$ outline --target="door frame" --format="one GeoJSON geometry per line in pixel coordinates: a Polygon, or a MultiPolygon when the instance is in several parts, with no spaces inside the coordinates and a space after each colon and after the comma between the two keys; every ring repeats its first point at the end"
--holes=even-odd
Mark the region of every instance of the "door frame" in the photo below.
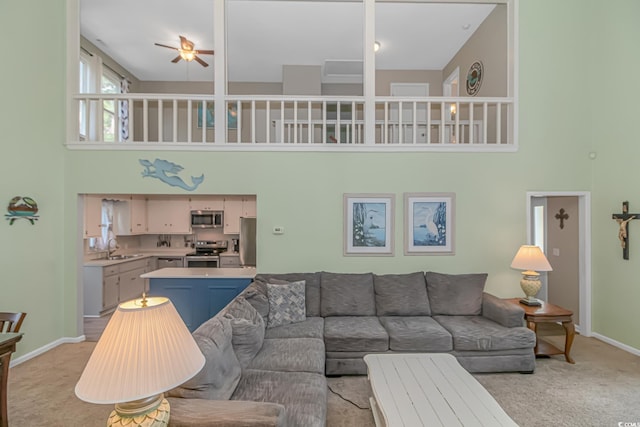
{"type": "Polygon", "coordinates": [[[580,334],[587,337],[591,336],[591,293],[592,285],[591,262],[591,198],[590,192],[582,191],[531,191],[526,193],[526,214],[527,242],[531,243],[533,239],[532,232],[532,199],[542,197],[567,196],[578,197],[579,225],[579,304],[580,310],[578,322],[580,334]]]}

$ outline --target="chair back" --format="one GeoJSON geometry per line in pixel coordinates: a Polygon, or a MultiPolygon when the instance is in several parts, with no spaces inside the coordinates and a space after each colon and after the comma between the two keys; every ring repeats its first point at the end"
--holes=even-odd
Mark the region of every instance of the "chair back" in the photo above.
{"type": "Polygon", "coordinates": [[[0,312],[0,333],[7,333],[11,332],[15,333],[19,332],[21,326],[23,321],[26,316],[26,313],[19,312],[15,313],[9,312],[0,312]]]}

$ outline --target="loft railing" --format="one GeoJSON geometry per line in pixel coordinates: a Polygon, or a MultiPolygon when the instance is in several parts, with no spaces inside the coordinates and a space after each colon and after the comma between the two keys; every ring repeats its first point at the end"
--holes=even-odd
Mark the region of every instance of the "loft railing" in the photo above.
{"type": "Polygon", "coordinates": [[[158,94],[131,94],[81,94],[73,96],[80,123],[76,137],[71,136],[68,146],[101,148],[152,147],[234,148],[243,147],[249,151],[254,147],[270,148],[313,147],[398,148],[502,151],[514,146],[514,104],[510,97],[377,97],[370,103],[361,97],[225,96],[226,117],[220,120],[214,112],[215,98],[211,95],[158,94]],[[367,123],[364,112],[369,105],[375,110],[373,123],[367,123]],[[215,128],[221,121],[224,127],[223,140],[217,142],[215,128]]]}

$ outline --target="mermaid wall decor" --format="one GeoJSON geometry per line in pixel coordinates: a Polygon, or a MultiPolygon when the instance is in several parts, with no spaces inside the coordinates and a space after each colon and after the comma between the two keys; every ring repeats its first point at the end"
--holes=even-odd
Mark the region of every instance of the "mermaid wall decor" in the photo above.
{"type": "Polygon", "coordinates": [[[169,185],[179,187],[188,191],[193,191],[204,181],[204,174],[198,177],[191,176],[191,185],[187,184],[182,178],[176,175],[181,172],[184,168],[177,164],[166,160],[156,159],[152,162],[145,159],[139,159],[140,164],[146,168],[142,171],[142,177],[151,177],[156,178],[169,185]]]}

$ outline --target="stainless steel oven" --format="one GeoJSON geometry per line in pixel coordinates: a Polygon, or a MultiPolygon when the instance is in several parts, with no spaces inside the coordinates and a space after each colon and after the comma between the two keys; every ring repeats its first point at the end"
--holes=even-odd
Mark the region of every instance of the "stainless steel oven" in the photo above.
{"type": "Polygon", "coordinates": [[[195,252],[185,255],[185,267],[190,268],[219,268],[219,253],[227,251],[227,240],[220,241],[196,241],[195,246],[195,252]]]}

